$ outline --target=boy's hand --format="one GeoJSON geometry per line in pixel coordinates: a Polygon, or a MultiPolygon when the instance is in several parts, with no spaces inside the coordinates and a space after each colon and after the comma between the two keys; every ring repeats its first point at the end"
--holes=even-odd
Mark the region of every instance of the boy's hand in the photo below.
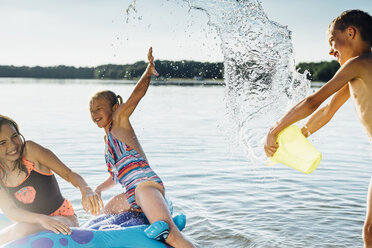
{"type": "Polygon", "coordinates": [[[91,214],[96,215],[100,213],[103,208],[103,203],[101,197],[95,192],[94,192],[90,189],[89,188],[82,196],[82,205],[85,211],[88,212],[90,211],[91,214]]]}
{"type": "Polygon", "coordinates": [[[52,231],[57,234],[61,233],[65,235],[70,235],[71,233],[71,229],[65,224],[57,220],[52,217],[45,215],[41,215],[38,219],[39,224],[41,225],[46,229],[52,231]]]}
{"type": "Polygon", "coordinates": [[[154,62],[154,58],[152,54],[152,48],[151,46],[148,53],[148,57],[149,65],[147,66],[146,73],[149,76],[153,76],[151,75],[159,76],[159,75],[155,68],[154,62]]]}
{"type": "Polygon", "coordinates": [[[266,137],[266,141],[264,147],[265,152],[267,157],[272,157],[278,148],[279,146],[277,142],[276,141],[276,137],[270,130],[266,137]]]}

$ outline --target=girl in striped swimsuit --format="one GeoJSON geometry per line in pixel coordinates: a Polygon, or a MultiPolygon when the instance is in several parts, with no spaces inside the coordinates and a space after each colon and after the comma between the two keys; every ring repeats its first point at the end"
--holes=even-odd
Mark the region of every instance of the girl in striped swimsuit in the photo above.
{"type": "Polygon", "coordinates": [[[95,94],[90,101],[90,111],[92,120],[100,128],[104,128],[106,134],[105,139],[106,146],[105,153],[106,164],[110,175],[106,180],[96,187],[95,192],[99,194],[104,191],[119,183],[126,189],[126,192],[118,195],[111,199],[104,209],[105,213],[117,213],[130,210],[143,212],[151,223],[161,220],[166,222],[169,226],[169,235],[165,242],[174,247],[195,247],[186,239],[185,239],[174,223],[170,213],[164,196],[165,192],[164,186],[161,180],[157,175],[150,167],[144,152],[140,145],[130,122],[129,118],[146,92],[152,75],[158,75],[154,67],[152,52],[152,48],[150,48],[148,55],[149,64],[146,70],[138,82],[134,90],[126,102],[122,104],[122,98],[111,91],[102,91],[95,94]]]}

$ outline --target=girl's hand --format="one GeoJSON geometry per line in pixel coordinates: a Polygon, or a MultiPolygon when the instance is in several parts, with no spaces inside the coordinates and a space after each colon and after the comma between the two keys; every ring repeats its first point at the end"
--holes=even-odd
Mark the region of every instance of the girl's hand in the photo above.
{"type": "Polygon", "coordinates": [[[154,58],[152,54],[152,48],[151,46],[148,53],[148,57],[149,65],[147,67],[146,71],[146,75],[150,76],[155,75],[155,76],[159,76],[159,75],[155,68],[154,62],[154,58]]]}
{"type": "Polygon", "coordinates": [[[98,185],[94,190],[94,191],[101,199],[101,195],[102,191],[99,189],[98,185]]]}
{"type": "Polygon", "coordinates": [[[38,218],[39,225],[40,224],[46,229],[52,231],[57,234],[61,233],[65,235],[70,235],[71,233],[71,229],[65,224],[57,220],[52,217],[45,215],[40,215],[42,216],[38,218]]]}
{"type": "Polygon", "coordinates": [[[100,195],[95,192],[93,192],[89,187],[89,190],[83,194],[82,199],[82,205],[85,211],[87,212],[91,211],[89,212],[93,215],[98,215],[101,211],[101,207],[103,210],[103,203],[101,198],[100,195]]]}
{"type": "Polygon", "coordinates": [[[265,152],[267,157],[272,157],[278,148],[279,146],[277,142],[276,141],[276,137],[270,130],[266,137],[266,141],[264,147],[265,152]]]}

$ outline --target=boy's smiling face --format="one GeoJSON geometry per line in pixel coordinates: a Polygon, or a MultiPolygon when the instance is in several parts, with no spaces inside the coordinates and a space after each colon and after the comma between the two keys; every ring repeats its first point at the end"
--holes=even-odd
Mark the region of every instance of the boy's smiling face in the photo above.
{"type": "Polygon", "coordinates": [[[335,57],[339,64],[342,65],[349,59],[352,57],[352,53],[350,40],[352,36],[350,32],[349,28],[343,31],[336,29],[332,27],[329,31],[328,37],[329,43],[331,47],[329,54],[335,57]]]}

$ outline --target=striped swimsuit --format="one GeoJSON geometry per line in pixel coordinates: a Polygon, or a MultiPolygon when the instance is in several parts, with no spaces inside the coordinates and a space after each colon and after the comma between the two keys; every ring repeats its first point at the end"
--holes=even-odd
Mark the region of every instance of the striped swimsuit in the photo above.
{"type": "Polygon", "coordinates": [[[139,184],[144,182],[151,181],[158,183],[164,191],[164,186],[162,181],[154,171],[150,167],[147,161],[136,151],[133,148],[117,139],[111,134],[111,127],[107,137],[105,153],[106,164],[108,168],[108,171],[112,177],[114,182],[117,183],[119,182],[126,190],[125,194],[127,198],[128,202],[132,208],[137,209],[141,208],[136,204],[135,199],[135,189],[139,184]]]}

